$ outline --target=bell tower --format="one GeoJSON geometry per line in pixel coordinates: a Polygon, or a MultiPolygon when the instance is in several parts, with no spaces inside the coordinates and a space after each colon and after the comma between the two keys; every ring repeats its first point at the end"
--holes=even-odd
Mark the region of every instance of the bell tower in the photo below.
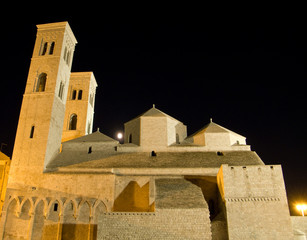
{"type": "Polygon", "coordinates": [[[28,176],[32,174],[42,174],[46,165],[59,151],[61,144],[61,140],[65,111],[65,107],[68,89],[74,50],[77,42],[71,29],[67,21],[55,23],[37,25],[37,35],[28,75],[25,91],[23,97],[12,159],[11,175],[12,177],[8,182],[14,182],[14,178],[22,173],[27,172],[28,176]]]}

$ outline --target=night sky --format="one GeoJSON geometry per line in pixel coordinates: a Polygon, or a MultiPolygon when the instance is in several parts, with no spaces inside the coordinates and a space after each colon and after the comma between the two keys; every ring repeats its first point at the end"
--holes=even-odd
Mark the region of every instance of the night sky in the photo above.
{"type": "Polygon", "coordinates": [[[265,23],[240,21],[232,22],[225,20],[207,21],[201,18],[180,20],[175,18],[164,20],[153,18],[130,21],[125,17],[102,18],[98,15],[61,14],[55,12],[51,14],[38,14],[34,16],[20,19],[18,24],[2,24],[2,35],[0,39],[2,57],[0,98],[1,106],[0,143],[7,143],[1,150],[11,157],[21,104],[36,35],[36,24],[64,21],[68,21],[78,41],[73,59],[72,72],[93,71],[98,84],[95,109],[94,132],[98,126],[100,131],[111,137],[115,137],[116,131],[123,131],[123,124],[152,107],[152,105],[187,125],[188,136],[201,128],[212,118],[214,122],[246,137],[247,142],[266,164],[282,164],[290,206],[296,201],[307,200],[307,162],[305,150],[307,142],[306,117],[307,116],[305,86],[307,63],[307,36],[302,24],[273,20],[265,23]]]}

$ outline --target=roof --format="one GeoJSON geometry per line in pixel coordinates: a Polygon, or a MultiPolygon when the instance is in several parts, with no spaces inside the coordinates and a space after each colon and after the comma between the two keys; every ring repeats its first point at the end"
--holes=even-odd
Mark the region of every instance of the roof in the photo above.
{"type": "Polygon", "coordinates": [[[202,128],[196,132],[189,136],[187,137],[189,138],[194,136],[198,134],[203,132],[210,133],[230,133],[243,137],[245,137],[232,131],[217,124],[212,121],[211,122],[207,124],[202,128]]]}
{"type": "Polygon", "coordinates": [[[118,143],[118,141],[98,131],[100,130],[98,128],[97,131],[91,134],[86,135],[66,142],[64,144],[68,143],[72,143],[89,142],[114,142],[118,143]]]}
{"type": "Polygon", "coordinates": [[[184,179],[171,179],[156,179],[155,182],[156,186],[156,190],[155,207],[158,209],[179,209],[177,208],[183,209],[202,208],[207,209],[208,207],[200,188],[184,179]]]}
{"type": "Polygon", "coordinates": [[[96,155],[97,158],[90,160],[83,157],[89,155],[94,157],[94,151],[90,154],[84,153],[80,156],[80,152],[72,152],[74,155],[74,161],[69,165],[65,162],[67,157],[71,157],[71,153],[63,152],[59,154],[53,163],[48,166],[53,171],[59,171],[55,168],[62,166],[70,171],[77,168],[79,173],[83,169],[87,171],[91,168],[94,172],[95,169],[126,168],[130,168],[134,169],[141,168],[148,168],[152,169],[156,168],[160,169],[163,168],[167,169],[168,168],[218,168],[223,164],[227,164],[233,166],[258,165],[262,165],[264,164],[257,154],[252,151],[237,151],[223,152],[222,157],[215,152],[157,152],[157,156],[153,157],[147,152],[137,152],[129,153],[117,152],[113,148],[113,153],[110,149],[109,152],[105,151],[103,156],[96,155]]]}
{"type": "Polygon", "coordinates": [[[155,105],[153,105],[153,107],[140,115],[138,115],[138,116],[134,118],[129,121],[127,122],[129,122],[138,118],[143,117],[166,117],[174,120],[180,122],[180,121],[174,118],[163,112],[155,107],[155,105]]]}
{"type": "Polygon", "coordinates": [[[0,160],[10,160],[10,158],[6,155],[0,151],[0,160]]]}

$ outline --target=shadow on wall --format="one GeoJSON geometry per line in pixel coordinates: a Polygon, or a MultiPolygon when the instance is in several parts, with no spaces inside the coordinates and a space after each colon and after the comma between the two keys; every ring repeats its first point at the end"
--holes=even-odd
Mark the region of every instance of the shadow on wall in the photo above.
{"type": "Polygon", "coordinates": [[[140,187],[136,181],[131,181],[127,186],[119,195],[115,200],[114,202],[113,211],[116,212],[154,212],[154,203],[150,205],[149,204],[149,182],[142,187],[140,187]]]}

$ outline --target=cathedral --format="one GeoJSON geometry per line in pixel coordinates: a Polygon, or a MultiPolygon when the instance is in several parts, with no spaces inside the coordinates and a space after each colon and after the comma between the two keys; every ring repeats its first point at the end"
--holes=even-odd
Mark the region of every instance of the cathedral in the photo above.
{"type": "Polygon", "coordinates": [[[305,218],[290,216],[281,165],[266,165],[247,143],[245,137],[221,126],[211,120],[198,131],[188,137],[186,125],[165,113],[154,106],[124,124],[124,142],[122,143],[102,133],[98,129],[93,132],[94,109],[97,84],[93,72],[71,72],[75,46],[77,41],[67,21],[37,25],[37,34],[22,103],[8,179],[1,175],[6,187],[1,193],[2,207],[0,227],[0,234],[2,239],[163,239],[211,239],[215,240],[234,239],[269,239],[306,239],[307,225],[305,218]]]}

